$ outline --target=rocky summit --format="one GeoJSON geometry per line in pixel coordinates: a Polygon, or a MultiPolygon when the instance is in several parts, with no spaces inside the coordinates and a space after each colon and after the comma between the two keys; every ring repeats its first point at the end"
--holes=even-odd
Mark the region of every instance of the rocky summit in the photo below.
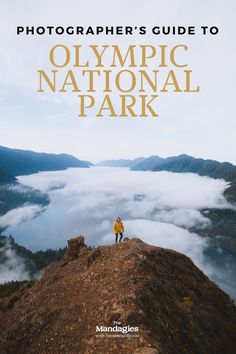
{"type": "Polygon", "coordinates": [[[203,274],[188,257],[174,251],[147,245],[137,238],[126,240],[116,245],[104,246],[92,248],[85,245],[83,236],[68,241],[68,250],[64,259],[45,268],[43,277],[32,285],[23,284],[16,292],[0,300],[0,354],[7,354],[161,354],[218,354],[236,353],[236,309],[230,298],[203,274]]]}

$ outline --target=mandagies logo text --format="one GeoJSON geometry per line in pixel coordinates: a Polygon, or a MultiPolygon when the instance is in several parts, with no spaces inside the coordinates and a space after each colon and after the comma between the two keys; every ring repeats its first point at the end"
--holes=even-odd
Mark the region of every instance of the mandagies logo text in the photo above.
{"type": "Polygon", "coordinates": [[[137,326],[133,327],[135,326],[125,325],[127,326],[121,326],[121,322],[119,321],[114,321],[114,326],[96,326],[96,332],[105,333],[109,332],[114,333],[119,333],[126,334],[134,332],[136,333],[139,332],[139,327],[137,326]]]}

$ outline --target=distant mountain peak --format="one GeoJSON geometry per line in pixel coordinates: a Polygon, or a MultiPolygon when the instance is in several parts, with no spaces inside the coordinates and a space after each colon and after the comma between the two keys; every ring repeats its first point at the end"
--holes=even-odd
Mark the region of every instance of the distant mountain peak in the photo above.
{"type": "Polygon", "coordinates": [[[127,167],[131,168],[137,164],[143,161],[146,158],[140,157],[133,159],[120,159],[108,160],[102,161],[96,164],[97,166],[112,167],[127,167]]]}

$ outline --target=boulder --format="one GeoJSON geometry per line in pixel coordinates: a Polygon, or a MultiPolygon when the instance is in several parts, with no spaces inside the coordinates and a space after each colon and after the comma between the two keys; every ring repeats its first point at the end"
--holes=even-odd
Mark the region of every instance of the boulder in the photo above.
{"type": "Polygon", "coordinates": [[[84,240],[84,236],[78,236],[67,241],[68,245],[68,249],[66,254],[65,255],[64,259],[65,263],[66,263],[73,260],[78,259],[81,249],[87,248],[87,247],[84,240]]]}

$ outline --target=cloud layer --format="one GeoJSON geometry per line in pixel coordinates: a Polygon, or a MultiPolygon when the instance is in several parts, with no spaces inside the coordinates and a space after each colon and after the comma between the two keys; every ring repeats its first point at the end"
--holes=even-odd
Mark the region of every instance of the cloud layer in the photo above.
{"type": "MultiPolygon", "coordinates": [[[[224,208],[229,206],[222,194],[228,184],[222,180],[214,180],[207,177],[202,177],[192,174],[178,174],[167,172],[138,172],[120,168],[114,168],[95,167],[88,169],[71,169],[66,171],[50,172],[44,172],[30,176],[19,177],[20,182],[43,191],[48,191],[52,202],[46,212],[34,220],[21,225],[14,230],[19,235],[33,248],[45,248],[49,246],[62,246],[68,237],[82,232],[86,237],[89,244],[101,244],[105,233],[110,235],[109,241],[112,242],[112,222],[118,215],[127,220],[144,220],[160,223],[154,228],[158,231],[160,226],[165,225],[163,237],[165,240],[165,234],[168,230],[173,231],[173,227],[184,232],[191,227],[196,226],[204,228],[210,221],[199,212],[200,208],[224,208]],[[33,226],[35,238],[28,235],[33,226]],[[61,189],[51,189],[56,185],[60,185],[61,189]]],[[[37,212],[32,207],[27,211],[37,212]]],[[[10,219],[8,214],[4,219],[10,219]]],[[[128,230],[127,236],[132,236],[128,230]]]]}
{"type": "Polygon", "coordinates": [[[0,283],[4,283],[9,281],[22,280],[26,280],[30,279],[30,276],[26,268],[24,261],[21,257],[17,256],[15,252],[12,248],[8,240],[3,247],[0,247],[0,260],[4,259],[4,262],[0,264],[0,283]]]}
{"type": "MultiPolygon", "coordinates": [[[[37,217],[15,227],[11,226],[9,230],[17,240],[34,250],[60,247],[64,246],[68,238],[78,235],[85,235],[87,244],[94,245],[114,243],[114,236],[112,230],[113,222],[118,215],[124,220],[125,230],[125,236],[130,237],[137,236],[150,244],[173,249],[187,255],[209,276],[213,279],[219,279],[218,284],[224,284],[224,288],[229,289],[227,268],[224,264],[220,270],[204,255],[209,248],[207,239],[189,231],[194,225],[203,228],[211,222],[199,212],[203,208],[220,208],[231,207],[222,195],[227,186],[224,180],[216,180],[192,174],[178,174],[167,172],[137,172],[122,168],[114,168],[94,167],[89,169],[70,169],[66,171],[44,172],[29,176],[19,177],[20,182],[49,193],[51,202],[46,212],[37,217]],[[51,188],[60,185],[59,189],[51,188]]],[[[236,294],[235,288],[230,284],[230,294],[236,294]]],[[[16,218],[12,220],[16,226],[16,218]]],[[[33,209],[29,210],[34,214],[33,209]]],[[[21,223],[22,218],[18,217],[21,223]]]]}
{"type": "Polygon", "coordinates": [[[22,207],[16,208],[11,210],[2,216],[0,216],[0,228],[4,229],[5,228],[11,226],[15,227],[23,222],[24,222],[33,218],[45,209],[42,206],[38,205],[25,205],[22,207]]]}

